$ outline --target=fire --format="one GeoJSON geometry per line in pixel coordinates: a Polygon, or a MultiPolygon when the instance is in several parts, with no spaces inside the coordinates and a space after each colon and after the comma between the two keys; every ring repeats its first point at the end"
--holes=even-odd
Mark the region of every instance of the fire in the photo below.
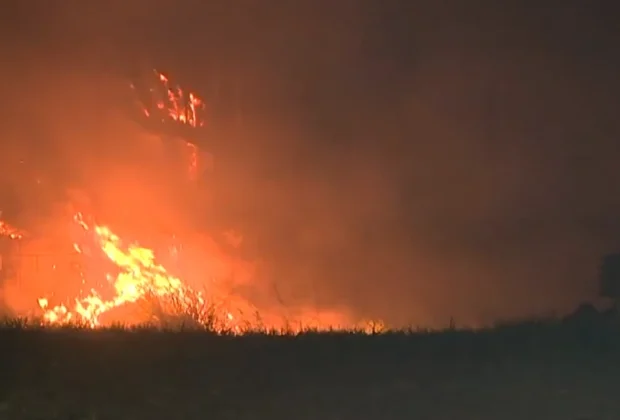
{"type": "MultiPolygon", "coordinates": [[[[50,308],[48,298],[38,298],[39,305],[44,311],[44,320],[50,323],[64,323],[75,321],[85,323],[93,327],[101,325],[101,316],[114,309],[137,302],[148,297],[161,298],[172,298],[184,308],[189,305],[205,303],[201,294],[192,290],[178,278],[169,274],[165,268],[156,262],[154,252],[150,249],[141,247],[136,244],[124,245],[122,240],[107,227],[96,225],[91,227],[79,213],[75,218],[75,222],[87,233],[109,261],[117,267],[117,274],[109,273],[106,276],[112,287],[112,297],[105,299],[98,290],[92,289],[87,296],[76,299],[74,305],[70,308],[63,304],[50,308]]],[[[82,248],[78,243],[73,246],[78,253],[83,253],[82,248]]]]}
{"type": "MultiPolygon", "coordinates": [[[[186,282],[194,280],[194,272],[202,272],[195,266],[205,263],[211,276],[211,266],[228,264],[217,260],[221,255],[198,252],[203,260],[181,274],[174,271],[180,268],[163,262],[162,255],[135,242],[126,242],[108,226],[99,224],[77,212],[73,217],[72,226],[76,228],[72,257],[79,255],[84,267],[90,266],[93,270],[83,269],[79,263],[80,291],[70,288],[58,302],[54,293],[38,289],[27,298],[41,313],[45,325],[59,325],[74,323],[96,328],[115,322],[131,325],[153,321],[186,321],[220,332],[242,333],[246,331],[272,329],[295,332],[305,328],[328,330],[335,328],[358,328],[374,331],[383,327],[380,323],[356,323],[346,310],[323,311],[305,307],[285,308],[263,303],[259,309],[254,303],[261,299],[250,299],[234,288],[240,284],[229,286],[219,279],[210,279],[202,291],[192,287],[186,282]]],[[[205,107],[203,100],[194,93],[172,85],[164,74],[154,70],[154,79],[149,82],[147,100],[142,102],[144,116],[158,121],[179,123],[179,127],[197,128],[204,126],[203,112],[205,107]]],[[[195,179],[199,170],[198,147],[185,139],[189,153],[189,177],[195,179]]],[[[16,239],[24,239],[24,232],[0,220],[0,236],[16,239]]],[[[243,239],[232,232],[227,232],[226,239],[232,247],[240,245],[243,239]]],[[[173,260],[182,247],[169,248],[173,260]]],[[[53,274],[64,282],[71,281],[64,275],[53,274]]],[[[63,244],[67,246],[72,242],[66,242],[63,235],[63,244]]],[[[82,210],[87,206],[77,205],[82,210]]]]}
{"type": "MultiPolygon", "coordinates": [[[[145,116],[151,118],[158,118],[163,122],[170,120],[195,128],[205,126],[204,114],[205,108],[205,102],[196,93],[189,91],[187,92],[178,85],[173,86],[167,76],[157,70],[152,70],[156,80],[147,88],[151,97],[145,100],[150,103],[141,103],[142,111],[145,116]]],[[[135,85],[132,83],[130,88],[137,90],[135,85]]]]}
{"type": "MultiPolygon", "coordinates": [[[[147,82],[148,97],[138,101],[142,110],[143,115],[148,118],[158,118],[163,124],[169,121],[180,124],[180,126],[194,128],[204,127],[205,123],[204,114],[206,102],[195,93],[190,91],[186,94],[184,89],[177,85],[173,87],[168,77],[157,70],[153,70],[154,79],[147,82]]],[[[197,179],[199,169],[198,148],[193,142],[183,139],[189,149],[188,175],[191,181],[197,179]]],[[[133,83],[129,85],[139,97],[140,93],[133,83]]]]}
{"type": "Polygon", "coordinates": [[[0,237],[5,237],[11,239],[22,239],[24,234],[23,233],[23,232],[7,223],[7,222],[0,220],[0,237]]]}
{"type": "Polygon", "coordinates": [[[185,95],[182,89],[178,86],[171,88],[169,83],[169,79],[164,74],[160,73],[155,71],[167,94],[167,101],[159,101],[157,104],[158,109],[166,109],[170,118],[176,121],[195,127],[204,126],[204,121],[200,119],[198,114],[199,110],[204,109],[204,102],[197,95],[192,92],[185,95]]]}
{"type": "MultiPolygon", "coordinates": [[[[186,284],[178,277],[170,273],[157,259],[153,250],[141,246],[136,243],[127,244],[108,227],[87,222],[81,214],[77,214],[73,220],[84,234],[83,243],[74,243],[74,250],[85,258],[96,259],[99,252],[109,266],[105,275],[106,283],[100,284],[99,288],[92,288],[69,304],[63,303],[52,306],[49,299],[43,295],[36,301],[43,312],[43,323],[51,325],[60,325],[74,323],[96,328],[118,321],[128,325],[153,321],[163,321],[162,316],[181,316],[180,321],[185,321],[220,332],[239,334],[248,331],[270,329],[293,332],[308,328],[319,330],[329,330],[335,328],[358,328],[369,332],[383,329],[382,324],[374,322],[353,323],[342,311],[315,311],[304,308],[289,312],[287,316],[276,312],[259,310],[249,301],[228,291],[212,282],[207,290],[196,290],[186,284]],[[125,316],[146,304],[157,306],[148,308],[149,312],[138,317],[125,316]]],[[[85,279],[83,283],[91,283],[92,279],[85,279]]]]}

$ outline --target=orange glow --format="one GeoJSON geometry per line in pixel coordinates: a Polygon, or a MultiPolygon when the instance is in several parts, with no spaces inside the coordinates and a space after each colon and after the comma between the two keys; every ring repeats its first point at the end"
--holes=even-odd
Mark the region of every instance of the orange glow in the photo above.
{"type": "Polygon", "coordinates": [[[23,237],[23,232],[16,228],[8,224],[7,222],[0,220],[0,237],[5,237],[11,239],[22,239],[23,237]]]}
{"type": "MultiPolygon", "coordinates": [[[[35,227],[19,230],[0,220],[0,237],[22,239],[19,247],[6,247],[2,252],[19,254],[10,256],[11,271],[2,286],[6,302],[16,314],[34,317],[45,325],[77,324],[97,328],[118,323],[128,326],[151,323],[163,326],[190,325],[220,332],[239,334],[249,331],[271,330],[294,332],[309,328],[317,330],[345,329],[382,329],[381,323],[358,322],[348,310],[339,308],[321,309],[300,304],[286,306],[270,284],[264,284],[254,261],[245,261],[234,252],[243,244],[243,236],[236,232],[228,231],[223,234],[225,245],[199,232],[187,233],[186,216],[181,216],[176,224],[164,209],[165,228],[148,220],[148,206],[133,204],[141,199],[142,186],[123,179],[123,187],[109,190],[98,185],[99,197],[93,202],[110,204],[90,204],[89,193],[73,190],[68,204],[63,202],[61,216],[53,216],[35,227]],[[134,222],[113,222],[115,211],[135,215],[134,222]],[[109,226],[96,221],[94,213],[127,229],[129,233],[117,225],[109,226]],[[136,233],[144,242],[125,240],[136,233]]],[[[204,125],[204,102],[193,93],[171,85],[167,76],[155,70],[156,79],[149,88],[152,103],[142,109],[146,117],[197,129],[204,125]]],[[[199,149],[195,144],[187,142],[188,176],[195,180],[200,169],[199,149]]],[[[205,159],[205,168],[212,163],[205,159]]]]}
{"type": "Polygon", "coordinates": [[[198,166],[198,150],[195,145],[191,143],[187,143],[187,147],[189,148],[190,154],[190,162],[189,160],[188,174],[191,181],[197,179],[199,169],[198,166]]]}
{"type": "MultiPolygon", "coordinates": [[[[134,243],[127,244],[108,227],[89,222],[78,212],[73,221],[81,233],[72,248],[78,256],[96,263],[97,270],[88,274],[80,273],[82,286],[97,285],[85,291],[81,291],[78,297],[53,305],[47,296],[40,296],[37,300],[38,307],[42,310],[42,323],[50,325],[59,325],[75,323],[93,328],[119,323],[130,325],[152,322],[163,323],[167,320],[234,334],[260,330],[278,330],[284,332],[298,332],[304,329],[327,330],[343,328],[376,331],[383,328],[381,323],[355,322],[345,311],[333,310],[316,310],[308,308],[289,308],[284,312],[269,307],[259,308],[247,299],[234,293],[229,286],[212,280],[204,290],[196,290],[168,271],[157,259],[154,251],[134,243]]],[[[213,255],[204,257],[211,265],[226,264],[213,255]]],[[[238,234],[229,233],[234,244],[240,244],[241,240],[238,234]]],[[[178,253],[183,247],[168,247],[172,254],[178,253]]],[[[251,278],[243,280],[252,282],[251,278]]]]}
{"type": "Polygon", "coordinates": [[[166,109],[171,119],[193,127],[200,127],[204,125],[204,120],[200,118],[198,111],[204,109],[204,101],[190,91],[186,96],[182,90],[178,85],[174,88],[170,87],[168,78],[161,73],[158,73],[160,82],[162,83],[167,93],[167,102],[163,100],[157,103],[158,109],[166,109]]]}
{"type": "MultiPolygon", "coordinates": [[[[40,298],[37,303],[45,310],[44,319],[51,323],[65,323],[74,320],[84,322],[93,327],[100,325],[100,316],[109,311],[126,304],[137,302],[148,294],[158,297],[173,295],[179,298],[182,304],[187,304],[188,295],[191,291],[177,278],[168,274],[165,269],[154,261],[154,255],[151,250],[133,245],[124,248],[122,242],[108,227],[95,225],[92,230],[93,239],[110,261],[114,262],[120,271],[114,278],[109,272],[105,277],[110,281],[114,291],[113,297],[105,300],[94,288],[87,296],[76,299],[74,307],[69,309],[63,304],[50,308],[47,298],[40,298]]],[[[75,222],[87,233],[91,232],[91,228],[84,220],[79,213],[75,218],[75,222]]],[[[77,252],[81,254],[81,247],[76,243],[74,247],[77,252]]]]}
{"type": "MultiPolygon", "coordinates": [[[[172,87],[168,77],[157,70],[153,70],[155,77],[155,81],[147,87],[151,96],[148,100],[152,103],[145,104],[139,101],[144,116],[148,118],[158,118],[163,122],[171,121],[189,127],[194,128],[203,127],[205,124],[204,114],[205,110],[205,102],[198,95],[191,91],[186,94],[184,90],[178,85],[172,87]]],[[[199,167],[197,147],[193,144],[184,139],[190,151],[188,170],[188,175],[191,180],[196,180],[198,176],[199,167]]],[[[135,92],[136,88],[133,83],[129,85],[135,92]]]]}
{"type": "MultiPolygon", "coordinates": [[[[205,108],[205,103],[198,95],[193,92],[186,93],[179,85],[172,86],[167,76],[157,70],[152,70],[159,85],[152,85],[148,86],[152,103],[146,104],[141,104],[145,116],[151,117],[152,112],[148,110],[154,105],[156,109],[161,112],[156,117],[161,119],[162,122],[170,120],[196,128],[205,126],[204,114],[205,108]]],[[[135,90],[135,86],[132,82],[131,88],[135,90]]]]}

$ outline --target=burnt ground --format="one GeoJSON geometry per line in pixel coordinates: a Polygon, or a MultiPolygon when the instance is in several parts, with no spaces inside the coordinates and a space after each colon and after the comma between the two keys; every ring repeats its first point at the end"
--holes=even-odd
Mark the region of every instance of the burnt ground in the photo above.
{"type": "Polygon", "coordinates": [[[203,332],[163,332],[144,330],[131,331],[33,330],[6,327],[0,333],[0,419],[149,419],[387,419],[506,420],[543,419],[547,420],[620,419],[620,327],[606,323],[523,323],[480,332],[448,331],[437,333],[393,333],[371,336],[355,334],[309,334],[281,337],[262,335],[223,337],[203,332]]]}

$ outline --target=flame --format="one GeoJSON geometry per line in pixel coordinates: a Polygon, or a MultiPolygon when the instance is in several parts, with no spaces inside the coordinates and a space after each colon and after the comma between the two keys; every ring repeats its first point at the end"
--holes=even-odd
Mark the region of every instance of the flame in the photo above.
{"type": "MultiPolygon", "coordinates": [[[[303,329],[328,330],[336,328],[354,328],[373,333],[382,329],[382,324],[375,322],[353,323],[344,313],[337,311],[313,311],[303,308],[287,317],[280,313],[262,312],[244,298],[235,295],[213,283],[208,290],[195,290],[173,275],[162,265],[158,263],[153,250],[143,247],[136,243],[126,245],[109,227],[88,223],[79,212],[73,219],[85,236],[111,265],[105,276],[107,283],[98,289],[92,288],[83,296],[74,299],[73,303],[52,306],[46,296],[38,297],[37,304],[43,311],[43,322],[52,325],[60,325],[74,322],[94,328],[110,324],[105,318],[119,320],[129,324],[149,321],[148,315],[158,321],[167,313],[192,315],[189,321],[217,331],[238,334],[252,330],[277,329],[288,332],[298,332],[303,329]],[[152,311],[139,319],[122,316],[123,310],[130,312],[141,304],[158,303],[161,316],[154,316],[152,311]]],[[[90,258],[95,258],[97,252],[89,251],[89,243],[77,244],[73,245],[76,252],[90,258]]]]}
{"type": "MultiPolygon", "coordinates": [[[[167,76],[155,69],[153,71],[155,78],[154,82],[149,83],[148,90],[150,94],[146,104],[141,101],[138,102],[145,117],[150,118],[157,118],[164,123],[171,121],[187,127],[196,128],[202,127],[206,124],[204,119],[205,103],[196,93],[190,91],[186,95],[184,89],[177,85],[173,87],[167,76]]],[[[191,142],[184,140],[190,151],[188,167],[188,175],[191,180],[196,180],[198,175],[199,167],[197,146],[191,142]]],[[[130,87],[137,92],[136,86],[130,82],[130,87]]]]}
{"type": "MultiPolygon", "coordinates": [[[[87,233],[109,261],[115,264],[118,270],[117,274],[108,273],[106,277],[113,289],[113,296],[107,299],[95,289],[91,289],[88,295],[75,299],[74,305],[70,308],[62,304],[50,308],[48,299],[43,297],[38,299],[38,304],[44,311],[44,320],[50,323],[64,323],[75,321],[85,323],[93,327],[101,325],[101,316],[115,308],[137,302],[149,296],[157,298],[173,297],[182,305],[187,305],[204,302],[201,294],[193,291],[178,278],[169,274],[165,268],[156,262],[154,252],[150,249],[141,247],[136,244],[124,245],[122,240],[107,227],[95,225],[91,228],[79,212],[73,220],[87,233]],[[198,302],[191,300],[198,298],[198,302]]],[[[83,247],[76,243],[73,248],[79,253],[83,253],[83,247]]]]}
{"type": "Polygon", "coordinates": [[[204,125],[204,120],[200,119],[198,113],[199,109],[204,109],[204,102],[191,91],[185,96],[182,89],[178,86],[171,88],[168,77],[156,70],[154,70],[159,79],[166,91],[167,95],[167,102],[164,100],[157,102],[158,109],[166,109],[170,118],[175,121],[195,127],[199,127],[204,125]]]}
{"type": "Polygon", "coordinates": [[[22,239],[24,235],[24,233],[18,229],[12,226],[6,222],[2,220],[0,220],[0,237],[6,237],[10,239],[22,239]]]}
{"type": "MultiPolygon", "coordinates": [[[[186,94],[184,89],[177,85],[172,85],[167,76],[155,69],[153,71],[157,84],[149,84],[148,89],[151,97],[147,99],[148,104],[140,103],[143,114],[147,117],[154,117],[158,118],[163,122],[170,120],[195,128],[205,126],[204,114],[205,108],[205,102],[195,93],[190,91],[186,94]],[[153,115],[154,110],[158,115],[153,115]]],[[[135,92],[136,86],[131,82],[130,86],[135,92]]]]}
{"type": "MultiPolygon", "coordinates": [[[[80,270],[80,291],[70,290],[62,301],[56,301],[53,294],[38,290],[29,297],[29,302],[36,300],[38,310],[42,311],[43,322],[47,325],[61,325],[74,322],[93,328],[104,326],[116,321],[129,325],[151,321],[164,321],[167,316],[177,317],[220,332],[242,333],[246,331],[269,329],[292,332],[307,328],[326,330],[341,328],[355,328],[373,332],[383,328],[381,323],[372,322],[354,323],[346,310],[318,311],[314,308],[300,307],[282,309],[264,305],[259,308],[247,298],[233,291],[234,288],[217,279],[210,281],[204,290],[197,290],[185,282],[192,279],[191,273],[174,274],[166,268],[154,251],[135,242],[126,242],[108,226],[99,224],[72,209],[73,227],[77,226],[71,256],[80,256],[80,266],[91,266],[94,270],[80,270]],[[137,313],[146,306],[147,312],[137,313]]],[[[184,127],[198,128],[204,126],[204,102],[195,94],[172,85],[166,75],[154,70],[155,80],[149,88],[151,103],[141,109],[146,117],[167,122],[173,121],[184,127]]],[[[189,154],[188,172],[191,179],[197,178],[199,166],[197,145],[186,141],[189,154]]],[[[0,220],[0,235],[13,239],[23,238],[25,233],[0,220]]],[[[243,238],[233,232],[227,232],[224,237],[231,247],[240,246],[243,238]]],[[[167,248],[173,259],[182,250],[182,246],[167,248]]],[[[217,256],[205,255],[210,264],[218,265],[217,256]]],[[[54,275],[67,282],[67,276],[59,275],[54,262],[54,275]]]]}

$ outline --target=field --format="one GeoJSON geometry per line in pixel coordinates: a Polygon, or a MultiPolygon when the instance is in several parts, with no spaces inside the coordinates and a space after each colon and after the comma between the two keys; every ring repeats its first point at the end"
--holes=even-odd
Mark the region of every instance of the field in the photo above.
{"type": "Polygon", "coordinates": [[[392,332],[370,335],[355,333],[315,333],[311,331],[298,335],[250,334],[239,336],[216,335],[207,331],[165,331],[147,328],[90,330],[70,327],[56,328],[29,327],[18,322],[5,324],[0,333],[0,419],[328,419],[502,419],[544,419],[548,420],[615,419],[620,415],[620,400],[617,395],[620,383],[620,328],[612,323],[541,321],[505,325],[482,331],[426,331],[392,332]]]}

